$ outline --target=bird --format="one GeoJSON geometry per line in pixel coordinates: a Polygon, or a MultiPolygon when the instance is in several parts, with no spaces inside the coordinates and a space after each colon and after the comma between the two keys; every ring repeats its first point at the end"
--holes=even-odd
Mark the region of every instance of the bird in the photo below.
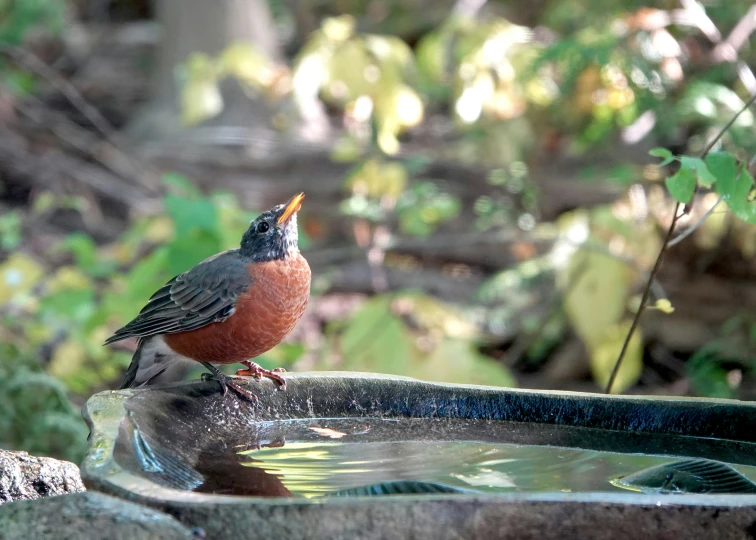
{"type": "Polygon", "coordinates": [[[229,388],[243,397],[256,402],[257,396],[240,385],[244,380],[239,376],[266,377],[275,381],[285,390],[284,368],[267,370],[251,360],[278,345],[291,332],[302,317],[308,304],[310,295],[311,270],[298,245],[297,213],[301,208],[305,193],[298,193],[286,202],[264,212],[251,222],[241,239],[240,248],[224,251],[206,259],[190,269],[174,277],[152,295],[137,316],[105,341],[105,346],[129,338],[137,338],[137,347],[119,389],[141,387],[147,385],[174,363],[195,361],[202,364],[211,374],[203,374],[203,379],[216,379],[224,396],[229,388]],[[214,364],[226,364],[242,363],[247,368],[237,370],[235,378],[225,374],[214,364]]]}

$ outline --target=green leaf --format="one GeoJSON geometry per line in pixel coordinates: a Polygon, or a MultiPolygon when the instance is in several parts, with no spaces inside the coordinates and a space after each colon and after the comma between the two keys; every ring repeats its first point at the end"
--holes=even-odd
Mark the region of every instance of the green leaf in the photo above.
{"type": "Polygon", "coordinates": [[[174,275],[168,275],[169,251],[168,247],[161,247],[152,252],[149,256],[144,258],[132,268],[127,277],[126,283],[125,300],[122,296],[120,301],[129,300],[143,304],[145,300],[170,279],[174,275]]]}
{"type": "Polygon", "coordinates": [[[754,188],[754,181],[750,174],[747,170],[739,168],[735,157],[730,154],[722,152],[717,152],[708,156],[707,161],[717,178],[715,189],[736,216],[743,221],[756,224],[756,201],[749,199],[751,192],[754,188]]]}
{"type": "Polygon", "coordinates": [[[671,195],[680,203],[687,204],[691,201],[696,187],[696,178],[692,169],[685,167],[681,167],[674,175],[666,179],[665,183],[671,195]]]}
{"type": "Polygon", "coordinates": [[[736,397],[735,393],[728,383],[727,378],[728,372],[722,367],[718,361],[718,355],[715,346],[710,346],[696,351],[686,364],[687,370],[691,385],[696,394],[707,397],[731,399],[736,397]]]}
{"type": "Polygon", "coordinates": [[[711,187],[716,180],[715,176],[711,173],[704,161],[699,158],[687,156],[681,156],[680,160],[681,168],[691,169],[697,173],[698,181],[704,186],[708,188],[711,187]]]}
{"type": "Polygon", "coordinates": [[[77,462],[82,460],[87,449],[86,441],[88,433],[87,427],[80,415],[64,412],[43,410],[33,417],[24,431],[23,438],[20,443],[21,447],[35,454],[44,455],[54,455],[77,462]]]}
{"type": "Polygon", "coordinates": [[[215,207],[209,199],[188,200],[184,198],[169,194],[165,198],[165,205],[175,224],[175,231],[178,238],[184,235],[195,229],[199,229],[209,232],[214,232],[218,221],[215,207]]]}
{"type": "Polygon", "coordinates": [[[712,173],[720,187],[725,186],[733,186],[738,176],[738,166],[736,158],[731,154],[727,152],[712,152],[706,156],[705,161],[708,168],[712,173]]]}
{"type": "Polygon", "coordinates": [[[661,147],[657,147],[649,151],[649,155],[665,159],[673,158],[674,156],[671,151],[665,148],[661,147]]]}
{"type": "Polygon", "coordinates": [[[255,359],[255,361],[265,369],[274,369],[280,367],[288,369],[305,353],[305,347],[299,343],[282,343],[255,359]]]}
{"type": "Polygon", "coordinates": [[[93,239],[85,233],[73,233],[66,237],[57,247],[58,252],[68,252],[72,253],[75,259],[77,266],[85,271],[89,270],[97,265],[97,248],[93,239]]]}
{"type": "Polygon", "coordinates": [[[198,263],[207,258],[221,251],[220,241],[217,235],[213,232],[195,229],[183,235],[169,245],[168,270],[170,274],[175,275],[179,274],[191,268],[198,263]]]}
{"type": "Polygon", "coordinates": [[[184,175],[173,172],[167,172],[162,175],[161,180],[164,185],[176,189],[177,193],[182,196],[188,198],[200,198],[202,195],[199,189],[188,180],[184,175]]]}
{"type": "Polygon", "coordinates": [[[41,300],[39,308],[41,313],[79,323],[80,324],[87,320],[95,311],[95,293],[93,289],[64,289],[48,295],[41,300]]]}
{"type": "Polygon", "coordinates": [[[0,248],[8,251],[12,251],[20,245],[22,238],[22,223],[21,214],[17,209],[0,216],[0,248]]]}
{"type": "Polygon", "coordinates": [[[665,166],[669,164],[675,160],[674,154],[669,150],[660,146],[649,151],[649,155],[663,159],[662,163],[659,164],[659,166],[665,166]]]}
{"type": "Polygon", "coordinates": [[[341,344],[344,360],[344,368],[348,370],[377,372],[391,374],[406,375],[411,351],[410,340],[403,323],[390,311],[391,298],[387,296],[378,296],[367,302],[352,318],[342,335],[341,344]]]}

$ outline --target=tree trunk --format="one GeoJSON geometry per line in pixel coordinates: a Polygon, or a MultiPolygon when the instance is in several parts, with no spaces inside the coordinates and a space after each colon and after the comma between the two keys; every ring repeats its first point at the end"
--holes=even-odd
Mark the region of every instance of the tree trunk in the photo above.
{"type": "Polygon", "coordinates": [[[162,38],[156,62],[153,86],[154,98],[126,131],[133,142],[149,157],[168,148],[182,152],[188,149],[195,158],[207,151],[214,155],[219,147],[243,148],[246,156],[264,160],[274,154],[287,136],[272,128],[271,118],[277,109],[261,97],[253,99],[246,95],[236,80],[230,79],[220,84],[224,105],[221,113],[197,126],[190,128],[182,127],[179,109],[181,89],[175,75],[177,67],[193,53],[203,53],[215,57],[231,44],[237,42],[251,43],[273,61],[280,62],[284,60],[281,46],[276,35],[275,25],[266,0],[157,0],[157,20],[162,28],[162,38]]]}

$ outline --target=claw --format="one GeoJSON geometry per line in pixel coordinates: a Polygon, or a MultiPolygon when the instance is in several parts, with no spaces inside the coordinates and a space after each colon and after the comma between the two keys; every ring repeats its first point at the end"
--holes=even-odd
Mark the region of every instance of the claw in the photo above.
{"type": "Polygon", "coordinates": [[[231,378],[226,382],[227,386],[235,391],[242,396],[256,404],[259,402],[259,398],[254,394],[245,389],[238,385],[235,381],[243,381],[243,379],[237,378],[231,378]]]}
{"type": "Polygon", "coordinates": [[[283,368],[276,368],[272,370],[266,370],[256,363],[251,361],[242,361],[241,363],[245,365],[248,369],[239,369],[236,373],[237,376],[248,376],[256,379],[260,379],[264,377],[271,379],[278,383],[284,391],[286,388],[286,380],[279,374],[287,371],[283,368]]]}
{"type": "Polygon", "coordinates": [[[217,380],[221,388],[222,395],[225,396],[229,388],[236,392],[238,394],[254,403],[258,403],[259,399],[256,395],[241,387],[237,382],[245,382],[244,379],[236,377],[231,377],[223,373],[214,366],[210,364],[204,364],[206,368],[210,370],[211,374],[204,373],[202,376],[202,380],[217,380]]]}

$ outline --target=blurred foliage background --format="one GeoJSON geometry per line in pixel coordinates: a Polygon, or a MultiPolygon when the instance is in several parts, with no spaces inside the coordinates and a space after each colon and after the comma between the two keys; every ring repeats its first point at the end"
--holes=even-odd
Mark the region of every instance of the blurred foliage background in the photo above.
{"type": "MultiPolygon", "coordinates": [[[[753,108],[740,115],[704,161],[696,157],[755,92],[753,35],[756,7],[745,1],[538,1],[525,4],[508,0],[246,0],[0,0],[0,446],[79,460],[87,444],[79,407],[91,393],[116,387],[136,345],[127,341],[105,349],[102,341],[133,316],[165,281],[218,251],[236,247],[247,224],[259,212],[302,190],[308,194],[300,219],[301,247],[314,271],[312,306],[291,338],[259,360],[268,368],[374,371],[438,381],[600,392],[608,379],[673,214],[675,200],[690,204],[652,290],[651,304],[630,344],[615,386],[617,392],[752,399],[756,393],[756,216],[752,160],[756,144],[753,108]]],[[[199,376],[196,371],[167,373],[165,381],[199,376]]]]}

